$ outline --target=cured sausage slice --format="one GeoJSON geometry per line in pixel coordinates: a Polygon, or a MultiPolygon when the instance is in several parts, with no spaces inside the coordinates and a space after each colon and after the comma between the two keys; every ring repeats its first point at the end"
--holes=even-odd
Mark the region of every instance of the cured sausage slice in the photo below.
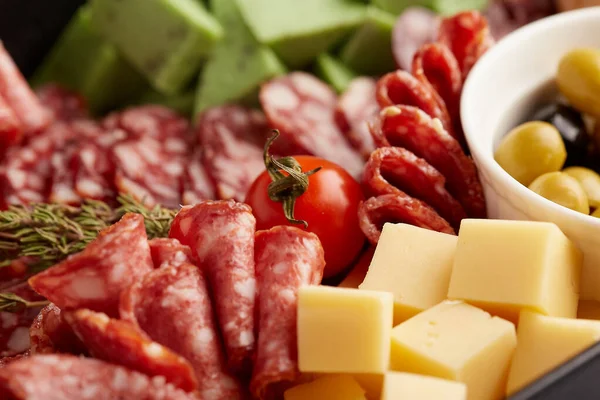
{"type": "Polygon", "coordinates": [[[388,222],[393,223],[406,223],[423,228],[450,234],[455,234],[455,232],[449,224],[430,207],[426,204],[403,193],[396,193],[372,197],[364,202],[359,207],[359,215],[360,227],[367,238],[373,245],[377,244],[379,238],[384,224],[388,222]]]}
{"type": "Polygon", "coordinates": [[[259,334],[255,365],[250,385],[251,392],[256,399],[268,399],[281,394],[278,388],[298,378],[296,323],[298,289],[304,285],[318,285],[321,281],[325,264],[323,248],[317,236],[313,234],[294,227],[278,226],[269,230],[256,232],[255,248],[256,270],[258,286],[258,330],[259,334]]]}
{"type": "Polygon", "coordinates": [[[173,350],[188,360],[194,369],[199,386],[198,390],[202,399],[209,400],[241,399],[240,389],[236,381],[227,373],[220,342],[213,316],[209,292],[204,279],[198,268],[186,262],[177,267],[167,266],[155,270],[145,276],[143,280],[135,283],[123,293],[120,306],[121,318],[137,325],[155,341],[173,350]]]}
{"type": "Polygon", "coordinates": [[[72,162],[77,154],[78,147],[75,145],[68,147],[61,152],[55,152],[51,158],[52,176],[49,197],[49,202],[73,205],[77,205],[81,203],[82,199],[75,191],[75,167],[72,162]]]}
{"type": "Polygon", "coordinates": [[[243,201],[250,186],[265,168],[263,157],[263,148],[270,131],[264,115],[259,111],[244,108],[239,106],[232,105],[213,108],[206,111],[200,117],[196,131],[199,144],[202,151],[202,159],[209,174],[216,183],[217,197],[221,199],[234,199],[238,201],[243,201]]]}
{"type": "Polygon", "coordinates": [[[62,311],[52,303],[42,309],[34,321],[29,331],[31,346],[31,354],[65,353],[82,354],[86,353],[86,348],[75,334],[70,326],[63,317],[62,311]]]}
{"type": "MultiPolygon", "coordinates": [[[[5,312],[0,312],[0,357],[9,357],[17,355],[26,351],[30,348],[29,332],[29,328],[39,312],[41,307],[29,308],[15,313],[5,312]]],[[[1,290],[4,292],[12,293],[29,301],[36,301],[41,299],[37,294],[30,289],[26,282],[1,290]]]]}
{"type": "Polygon", "coordinates": [[[156,105],[147,105],[143,106],[133,107],[114,113],[105,118],[103,122],[104,127],[109,130],[121,129],[127,132],[129,136],[135,138],[150,137],[162,143],[166,143],[168,138],[188,138],[190,129],[189,122],[183,117],[167,107],[156,105]]]}
{"type": "Polygon", "coordinates": [[[36,90],[37,97],[42,104],[53,113],[55,120],[59,120],[66,121],[78,119],[88,118],[88,108],[86,100],[79,94],[65,88],[57,84],[46,84],[36,90]]]}
{"type": "Polygon", "coordinates": [[[335,112],[335,118],[339,128],[346,134],[348,140],[357,151],[366,159],[375,148],[372,137],[369,130],[367,121],[380,110],[376,98],[376,82],[373,78],[365,77],[359,77],[351,81],[346,90],[340,97],[337,104],[335,112]]]}
{"type": "Polygon", "coordinates": [[[292,143],[305,154],[315,155],[333,162],[343,167],[354,177],[359,177],[362,171],[363,162],[360,156],[347,142],[342,133],[336,125],[334,115],[337,99],[335,94],[331,88],[313,76],[303,72],[294,72],[285,76],[273,79],[262,86],[259,96],[262,107],[271,126],[280,131],[282,136],[292,143]]]}
{"type": "Polygon", "coordinates": [[[144,223],[144,219],[140,214],[125,214],[120,221],[100,232],[97,238],[86,247],[82,252],[75,254],[58,264],[30,278],[29,282],[32,288],[63,310],[86,308],[103,312],[111,316],[117,316],[119,297],[122,290],[152,270],[153,266],[144,223]]]}
{"type": "Polygon", "coordinates": [[[225,345],[229,366],[234,372],[247,371],[251,362],[251,355],[255,345],[254,330],[254,314],[256,290],[254,263],[254,237],[256,222],[249,205],[232,201],[207,201],[192,207],[184,207],[177,215],[172,224],[169,236],[178,239],[181,243],[190,247],[196,262],[202,269],[208,280],[215,299],[215,310],[225,345]]]}
{"type": "Polygon", "coordinates": [[[149,241],[149,244],[152,258],[155,268],[158,268],[170,266],[177,267],[183,264],[190,263],[192,258],[191,249],[187,246],[182,245],[177,239],[167,238],[156,238],[149,241]]]}
{"type": "Polygon", "coordinates": [[[0,398],[8,400],[163,400],[197,400],[195,395],[183,391],[166,382],[162,377],[151,378],[143,374],[118,366],[94,359],[77,357],[70,355],[36,355],[12,363],[5,367],[0,369],[0,398]]]}
{"type": "Polygon", "coordinates": [[[446,132],[440,123],[415,107],[407,106],[396,106],[384,109],[380,114],[380,120],[375,121],[371,126],[371,131],[378,146],[396,146],[405,148],[419,157],[424,159],[446,178],[446,186],[448,190],[460,203],[469,217],[478,218],[486,218],[486,207],[482,187],[477,175],[477,171],[474,162],[463,152],[459,143],[446,132]]]}
{"type": "Polygon", "coordinates": [[[424,160],[417,157],[408,150],[397,147],[384,147],[374,151],[368,161],[364,173],[363,182],[370,195],[376,196],[378,195],[400,193],[404,192],[409,195],[423,201],[431,206],[457,230],[460,225],[460,221],[467,216],[462,207],[448,192],[445,187],[446,179],[434,168],[424,160]]]}
{"type": "Polygon", "coordinates": [[[5,152],[8,147],[19,143],[22,137],[22,126],[14,113],[0,94],[0,162],[5,152]]]}
{"type": "Polygon", "coordinates": [[[421,46],[434,41],[436,36],[439,23],[439,19],[434,12],[428,9],[420,7],[408,7],[396,20],[392,33],[392,52],[398,67],[406,71],[410,71],[414,55],[421,46]]]}
{"type": "Polygon", "coordinates": [[[11,57],[0,41],[0,95],[12,110],[17,118],[21,123],[24,131],[26,135],[39,132],[50,125],[52,121],[52,113],[42,105],[28,84],[11,57]]]}
{"type": "Polygon", "coordinates": [[[188,160],[185,165],[185,170],[183,178],[183,184],[182,205],[194,205],[204,200],[214,199],[216,197],[214,184],[208,174],[205,167],[202,162],[202,156],[200,151],[196,151],[188,160]]]}
{"type": "Polygon", "coordinates": [[[151,377],[156,376],[163,376],[170,383],[188,392],[193,391],[197,388],[197,383],[191,366],[185,359],[159,344],[151,340],[141,331],[129,322],[111,319],[106,314],[94,312],[86,309],[80,309],[73,312],[67,312],[64,317],[88,349],[91,355],[97,358],[141,372],[151,377]]]}

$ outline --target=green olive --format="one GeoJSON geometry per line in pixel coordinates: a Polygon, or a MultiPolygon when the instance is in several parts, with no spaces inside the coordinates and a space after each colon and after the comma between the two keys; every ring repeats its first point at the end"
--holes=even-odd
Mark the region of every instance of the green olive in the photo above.
{"type": "Polygon", "coordinates": [[[528,188],[549,200],[571,209],[588,215],[590,211],[588,200],[585,192],[583,188],[577,180],[565,173],[559,172],[551,172],[543,175],[534,180],[528,188]]]}
{"type": "Polygon", "coordinates": [[[595,116],[600,117],[600,50],[589,48],[574,49],[562,57],[559,64],[556,80],[559,90],[573,106],[581,111],[595,116]]]}
{"type": "Polygon", "coordinates": [[[539,176],[545,173],[559,171],[565,162],[567,154],[564,143],[558,130],[552,125],[546,122],[534,121],[520,125],[509,132],[502,140],[495,152],[495,159],[504,170],[521,183],[526,186],[539,176]]]}
{"type": "Polygon", "coordinates": [[[587,196],[590,207],[596,208],[600,206],[600,175],[594,171],[590,169],[582,167],[567,167],[563,172],[578,180],[578,181],[583,188],[587,196]]]}

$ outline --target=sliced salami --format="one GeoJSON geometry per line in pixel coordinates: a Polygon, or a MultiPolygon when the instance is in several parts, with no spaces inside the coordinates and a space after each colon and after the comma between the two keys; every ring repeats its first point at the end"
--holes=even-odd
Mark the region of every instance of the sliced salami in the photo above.
{"type": "Polygon", "coordinates": [[[115,171],[115,166],[106,151],[97,143],[103,139],[100,138],[93,142],[88,142],[80,143],[76,152],[73,167],[75,169],[74,184],[74,189],[77,195],[86,199],[94,199],[110,203],[116,198],[116,188],[113,183],[115,171]]]}
{"type": "Polygon", "coordinates": [[[254,265],[254,237],[256,222],[249,205],[232,201],[207,201],[192,207],[184,207],[177,215],[172,224],[169,236],[178,239],[181,243],[189,246],[197,264],[201,267],[207,278],[214,294],[216,314],[225,344],[229,367],[235,372],[246,372],[251,364],[251,355],[255,347],[254,326],[254,316],[256,289],[254,265]]]}
{"type": "Polygon", "coordinates": [[[77,155],[78,145],[72,145],[60,152],[56,152],[52,155],[51,160],[52,175],[49,193],[49,201],[55,203],[67,204],[72,205],[77,205],[81,203],[82,199],[77,193],[75,189],[75,175],[76,171],[73,161],[77,155]]]}
{"type": "Polygon", "coordinates": [[[53,113],[55,120],[68,121],[78,119],[88,118],[88,108],[86,100],[81,95],[63,87],[57,84],[47,84],[35,90],[40,103],[53,113]]]}
{"type": "Polygon", "coordinates": [[[23,133],[21,124],[12,110],[0,94],[0,162],[2,157],[8,148],[10,146],[18,144],[20,142],[23,133]]]}
{"type": "Polygon", "coordinates": [[[405,148],[429,163],[446,178],[446,186],[448,190],[460,203],[469,217],[478,218],[486,218],[486,209],[482,186],[478,178],[475,165],[471,158],[465,155],[459,143],[445,131],[442,125],[417,108],[409,106],[395,106],[384,109],[380,114],[380,120],[375,121],[371,126],[371,131],[378,146],[396,146],[405,148]]]}
{"type": "Polygon", "coordinates": [[[183,264],[190,263],[192,258],[191,249],[187,246],[182,245],[177,239],[167,238],[156,238],[149,241],[149,244],[152,258],[155,268],[160,268],[170,266],[177,267],[183,264]]]}
{"type": "Polygon", "coordinates": [[[303,72],[294,72],[285,76],[273,79],[261,87],[259,98],[271,126],[281,132],[282,137],[291,142],[304,153],[318,156],[338,164],[343,167],[354,177],[359,177],[364,163],[359,155],[349,144],[335,122],[335,109],[337,101],[336,95],[330,87],[313,76],[303,72]]]}
{"type": "Polygon", "coordinates": [[[117,315],[119,296],[122,290],[152,270],[153,266],[143,218],[140,214],[126,214],[119,222],[104,230],[82,252],[75,254],[58,264],[30,278],[29,282],[33,289],[51,301],[63,310],[86,308],[107,313],[110,317],[117,315]]]}
{"type": "Polygon", "coordinates": [[[66,322],[60,309],[51,303],[42,309],[34,321],[29,331],[31,346],[31,354],[70,353],[77,355],[86,353],[86,348],[73,331],[69,324],[66,322]]]}
{"type": "Polygon", "coordinates": [[[372,137],[369,130],[367,121],[380,110],[376,98],[376,82],[373,78],[367,77],[359,77],[351,81],[346,90],[339,98],[335,111],[335,119],[342,132],[344,132],[348,140],[357,151],[366,159],[375,148],[372,137]]]}
{"type": "Polygon", "coordinates": [[[194,205],[204,200],[214,199],[216,196],[214,184],[207,172],[205,167],[202,162],[202,155],[200,151],[195,151],[185,164],[185,170],[183,178],[183,184],[182,205],[194,205]]]}
{"type": "Polygon", "coordinates": [[[462,207],[448,192],[445,187],[446,179],[434,168],[424,160],[419,158],[409,151],[398,147],[383,147],[374,151],[368,161],[364,172],[363,183],[369,194],[375,196],[386,194],[407,194],[428,204],[433,208],[457,230],[460,225],[460,221],[467,216],[462,207]]]}
{"type": "Polygon", "coordinates": [[[94,312],[86,309],[80,309],[73,312],[67,312],[64,317],[88,349],[91,355],[99,359],[123,366],[130,369],[143,373],[151,377],[162,376],[170,383],[188,392],[194,391],[198,385],[191,366],[185,359],[152,340],[134,325],[128,322],[109,318],[106,314],[94,312]]]}
{"type": "Polygon", "coordinates": [[[12,110],[17,118],[21,122],[25,135],[37,133],[49,126],[53,119],[51,112],[42,105],[32,90],[7,51],[0,41],[0,95],[12,110]]]}
{"type": "Polygon", "coordinates": [[[152,271],[141,281],[135,283],[121,296],[120,312],[121,318],[138,326],[154,340],[173,350],[188,360],[194,369],[199,387],[200,398],[207,400],[236,399],[243,398],[238,384],[226,371],[226,367],[216,326],[214,321],[209,292],[204,278],[197,267],[187,262],[176,267],[168,266],[152,271]]]}
{"type": "Polygon", "coordinates": [[[29,351],[26,351],[26,352],[18,354],[18,355],[7,357],[0,357],[0,369],[16,361],[18,361],[27,358],[31,355],[29,351]]]}
{"type": "Polygon", "coordinates": [[[455,234],[455,232],[449,224],[430,207],[422,201],[413,198],[403,193],[395,193],[371,197],[359,206],[359,217],[361,229],[367,238],[372,244],[376,245],[380,236],[384,224],[388,222],[393,223],[406,223],[423,228],[450,234],[455,234]]]}
{"type": "Polygon", "coordinates": [[[69,355],[36,355],[12,363],[0,370],[0,398],[11,400],[166,400],[197,400],[196,396],[185,392],[168,383],[161,377],[150,378],[146,375],[98,360],[87,358],[81,358],[69,355]]]}
{"type": "Polygon", "coordinates": [[[278,390],[298,378],[296,323],[298,289],[304,285],[318,285],[321,281],[325,264],[323,248],[317,236],[298,228],[286,226],[278,226],[266,231],[259,231],[256,235],[255,254],[258,289],[258,330],[259,334],[255,365],[250,385],[252,395],[258,399],[267,399],[279,395],[278,390]]]}
{"type": "Polygon", "coordinates": [[[396,20],[392,33],[392,51],[397,64],[402,69],[406,71],[410,71],[414,55],[421,46],[434,41],[437,34],[437,30],[439,25],[439,19],[434,12],[428,9],[420,7],[408,7],[396,20]]]}

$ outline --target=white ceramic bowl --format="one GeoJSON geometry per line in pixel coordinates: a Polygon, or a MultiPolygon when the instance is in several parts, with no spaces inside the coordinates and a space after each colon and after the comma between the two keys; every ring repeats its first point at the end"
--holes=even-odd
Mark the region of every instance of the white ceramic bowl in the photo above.
{"type": "Polygon", "coordinates": [[[555,223],[580,247],[584,254],[584,268],[582,274],[581,298],[600,300],[600,219],[581,214],[556,204],[538,195],[519,183],[501,168],[494,160],[493,153],[500,139],[512,128],[518,125],[532,111],[532,107],[557,92],[552,83],[561,57],[569,50],[580,47],[591,47],[600,48],[600,6],[556,15],[529,25],[507,36],[484,55],[471,72],[464,86],[461,104],[461,116],[467,140],[478,168],[486,198],[490,218],[547,221],[555,223]]]}

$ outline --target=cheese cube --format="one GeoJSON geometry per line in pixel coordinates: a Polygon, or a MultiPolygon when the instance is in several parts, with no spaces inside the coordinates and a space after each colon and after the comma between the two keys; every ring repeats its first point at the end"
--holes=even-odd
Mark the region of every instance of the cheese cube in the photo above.
{"type": "Polygon", "coordinates": [[[328,375],[317,379],[312,382],[300,385],[287,390],[284,394],[284,400],[290,400],[366,400],[365,392],[357,382],[349,376],[337,375],[328,375]]]}
{"type": "Polygon", "coordinates": [[[392,332],[391,369],[398,371],[429,375],[465,383],[468,388],[468,400],[493,400],[503,398],[510,361],[516,345],[515,327],[512,323],[497,317],[493,317],[484,311],[460,301],[444,301],[438,305],[410,319],[394,328],[392,332]]]}
{"type": "Polygon", "coordinates": [[[451,381],[427,376],[405,373],[392,372],[385,374],[381,400],[461,400],[467,400],[467,388],[464,383],[451,381]]]}
{"type": "Polygon", "coordinates": [[[373,373],[382,373],[388,369],[390,350],[390,340],[393,312],[393,297],[391,293],[321,286],[306,286],[299,289],[297,321],[298,351],[298,363],[301,372],[373,373]]]}
{"type": "Polygon", "coordinates": [[[383,374],[354,374],[350,376],[352,376],[365,391],[365,395],[368,400],[380,400],[384,376],[383,374]]]}
{"type": "Polygon", "coordinates": [[[580,300],[578,306],[577,314],[577,318],[581,319],[600,320],[600,302],[593,300],[580,300]]]}
{"type": "Polygon", "coordinates": [[[510,370],[507,388],[507,394],[514,393],[525,386],[584,350],[600,339],[600,321],[572,319],[568,318],[550,317],[527,311],[523,311],[520,316],[517,339],[518,343],[510,370]]]}
{"type": "Polygon", "coordinates": [[[394,294],[394,326],[446,299],[458,237],[404,224],[395,224],[385,223],[373,259],[363,282],[358,288],[362,289],[388,291],[394,294]]]}
{"type": "Polygon", "coordinates": [[[554,224],[541,222],[488,220],[462,220],[448,294],[448,298],[464,300],[491,313],[516,322],[521,309],[530,309],[546,315],[575,318],[577,309],[582,255],[573,243],[554,224]]]}

